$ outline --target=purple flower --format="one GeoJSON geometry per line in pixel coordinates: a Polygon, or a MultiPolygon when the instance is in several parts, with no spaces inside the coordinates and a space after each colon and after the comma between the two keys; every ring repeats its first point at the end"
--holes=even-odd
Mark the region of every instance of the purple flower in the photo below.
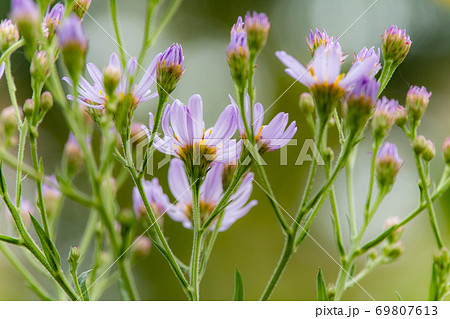
{"type": "MultiPolygon", "coordinates": [[[[130,78],[134,77],[137,69],[137,61],[134,57],[129,60],[118,85],[115,90],[115,98],[121,100],[127,95],[131,93],[132,101],[132,107],[136,108],[139,103],[147,101],[157,96],[157,93],[151,93],[150,89],[155,81],[156,67],[160,55],[158,54],[153,60],[139,83],[130,90],[130,78]]],[[[77,88],[79,96],[77,101],[86,106],[97,109],[104,109],[110,99],[106,92],[104,85],[104,77],[101,71],[92,63],[87,63],[86,69],[95,83],[91,84],[83,77],[80,78],[80,82],[77,88]]],[[[121,72],[120,62],[117,54],[113,53],[110,58],[109,65],[105,68],[113,68],[117,69],[121,72]]],[[[71,85],[74,85],[71,80],[66,77],[62,78],[71,85]]],[[[70,100],[75,100],[71,94],[66,97],[70,100]]]]}
{"type": "Polygon", "coordinates": [[[363,61],[369,58],[374,57],[376,58],[376,61],[372,68],[372,69],[369,74],[373,78],[378,72],[381,68],[381,64],[379,63],[380,57],[380,47],[376,52],[374,47],[373,46],[369,49],[368,50],[365,46],[358,54],[355,54],[354,59],[354,63],[359,61],[363,61]]]}
{"type": "Polygon", "coordinates": [[[88,44],[88,40],[85,34],[81,24],[81,20],[75,15],[71,15],[68,19],[66,19],[64,23],[60,29],[58,33],[59,39],[59,43],[60,47],[64,50],[64,48],[74,46],[78,47],[84,54],[87,50],[88,44]]]}
{"type": "Polygon", "coordinates": [[[237,53],[241,51],[248,51],[247,39],[247,35],[242,18],[242,17],[239,16],[236,23],[233,26],[230,33],[230,42],[227,48],[227,55],[231,54],[232,52],[237,53]]]}
{"type": "Polygon", "coordinates": [[[310,32],[309,37],[306,38],[307,44],[308,46],[312,56],[316,55],[315,54],[316,49],[321,46],[326,47],[333,46],[331,45],[336,46],[336,47],[341,54],[342,56],[342,51],[340,45],[335,39],[336,38],[332,37],[328,36],[328,35],[324,29],[320,30],[316,28],[314,32],[311,28],[310,32]]]}
{"type": "Polygon", "coordinates": [[[398,151],[395,144],[390,143],[386,142],[380,149],[377,155],[376,160],[376,165],[377,179],[381,189],[386,187],[388,188],[392,185],[395,180],[395,178],[403,164],[403,160],[399,156],[398,151]]]}
{"type": "Polygon", "coordinates": [[[2,62],[0,65],[0,79],[1,79],[4,73],[5,69],[5,62],[2,62]]]}
{"type": "Polygon", "coordinates": [[[407,94],[406,101],[406,105],[411,121],[415,123],[420,120],[426,110],[428,106],[430,97],[432,93],[427,91],[427,90],[424,86],[420,87],[416,86],[411,86],[407,94]]]}
{"type": "Polygon", "coordinates": [[[39,12],[38,8],[36,4],[33,0],[11,0],[11,16],[14,21],[18,23],[20,22],[37,23],[39,19],[39,12]]]}
{"type": "Polygon", "coordinates": [[[63,4],[59,3],[57,3],[50,11],[50,5],[48,6],[46,14],[44,18],[43,25],[44,32],[47,38],[55,33],[58,29],[62,20],[63,21],[65,8],[63,4]]]}
{"type": "Polygon", "coordinates": [[[254,55],[258,54],[265,45],[267,41],[269,31],[271,26],[268,18],[265,13],[258,13],[254,11],[252,15],[248,12],[245,17],[245,28],[247,35],[247,39],[249,50],[253,52],[254,55]]]}
{"type": "MultiPolygon", "coordinates": [[[[168,196],[164,193],[161,187],[157,178],[154,178],[150,181],[143,181],[143,186],[145,194],[154,214],[158,218],[168,211],[171,206],[168,196]]],[[[133,208],[138,218],[147,218],[147,211],[144,204],[137,187],[133,187],[133,208]]]]}
{"type": "MultiPolygon", "coordinates": [[[[264,115],[264,109],[261,103],[255,103],[253,107],[253,125],[251,125],[250,112],[250,99],[247,94],[245,101],[245,108],[247,123],[253,129],[253,133],[255,137],[255,141],[259,144],[260,148],[259,147],[260,152],[270,151],[274,151],[286,145],[292,138],[297,131],[296,122],[294,121],[287,127],[289,114],[281,112],[276,115],[268,125],[263,125],[264,115]]],[[[246,138],[245,128],[241,114],[239,113],[237,125],[241,138],[246,138]]],[[[237,108],[236,103],[230,95],[231,103],[237,108]]]]}
{"type": "Polygon", "coordinates": [[[75,14],[81,19],[83,18],[89,8],[91,4],[91,0],[76,0],[78,1],[74,1],[73,9],[72,9],[75,14]]]}
{"type": "Polygon", "coordinates": [[[177,83],[183,74],[185,69],[183,65],[184,61],[183,51],[181,45],[177,44],[172,44],[165,52],[160,55],[157,65],[156,70],[156,74],[158,85],[158,90],[162,89],[165,94],[170,94],[175,88],[177,83]]]}
{"type": "MultiPolygon", "coordinates": [[[[168,215],[175,221],[181,222],[185,228],[192,229],[192,223],[191,219],[192,213],[192,194],[183,163],[178,159],[173,159],[170,164],[169,173],[169,186],[173,195],[177,198],[177,206],[168,211],[168,215]]],[[[230,197],[230,203],[225,209],[222,223],[218,231],[225,231],[237,220],[247,214],[250,209],[258,203],[255,199],[247,203],[252,192],[253,173],[248,173],[244,178],[241,184],[234,194],[230,197]]],[[[201,217],[202,222],[206,220],[220,201],[223,195],[222,175],[224,170],[224,164],[215,164],[208,172],[200,189],[200,199],[199,197],[201,217]]],[[[214,230],[217,222],[213,222],[210,230],[214,230]]]]}
{"type": "Polygon", "coordinates": [[[228,105],[219,117],[216,123],[212,128],[206,129],[203,119],[203,106],[201,96],[196,94],[189,99],[188,106],[176,99],[172,105],[167,105],[162,118],[162,128],[165,135],[163,139],[155,136],[155,147],[162,152],[167,154],[176,156],[183,160],[190,170],[192,165],[203,165],[207,166],[214,161],[215,162],[229,163],[236,159],[240,151],[240,143],[236,143],[235,139],[230,139],[236,131],[238,111],[234,105],[228,105]]]}
{"type": "Polygon", "coordinates": [[[229,65],[231,74],[234,81],[239,87],[245,87],[248,76],[249,64],[249,48],[247,40],[247,34],[241,17],[238,17],[237,23],[233,25],[230,34],[230,41],[226,51],[227,55],[227,61],[229,65]]]}
{"type": "Polygon", "coordinates": [[[0,26],[0,48],[2,51],[6,51],[10,46],[16,43],[19,39],[19,32],[16,25],[10,20],[9,19],[5,19],[1,21],[0,26]]]}
{"type": "Polygon", "coordinates": [[[383,56],[385,61],[390,61],[395,65],[399,65],[404,59],[408,53],[410,49],[412,43],[409,36],[406,32],[406,29],[401,29],[394,25],[386,29],[382,37],[383,45],[383,56]]]}

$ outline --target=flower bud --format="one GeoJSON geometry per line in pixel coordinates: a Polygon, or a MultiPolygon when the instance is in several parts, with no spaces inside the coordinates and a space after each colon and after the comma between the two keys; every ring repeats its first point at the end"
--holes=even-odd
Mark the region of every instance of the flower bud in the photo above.
{"type": "Polygon", "coordinates": [[[447,137],[445,141],[444,140],[443,149],[443,153],[444,159],[447,165],[450,166],[450,137],[447,137]]]}
{"type": "Polygon", "coordinates": [[[19,32],[16,25],[10,20],[6,19],[1,21],[0,26],[0,50],[4,52],[5,51],[19,40],[19,32]]]}
{"type": "Polygon", "coordinates": [[[392,186],[399,171],[403,164],[403,160],[399,157],[397,149],[395,144],[388,143],[384,143],[377,155],[376,160],[376,167],[377,179],[380,191],[387,191],[392,186]]]}
{"type": "Polygon", "coordinates": [[[249,71],[249,49],[247,41],[247,34],[244,28],[243,22],[241,17],[239,17],[236,24],[232,27],[231,31],[231,35],[230,42],[227,48],[227,61],[229,65],[232,78],[237,86],[242,89],[245,88],[247,82],[249,71]]]}
{"type": "Polygon", "coordinates": [[[258,14],[257,12],[253,12],[251,16],[249,11],[245,17],[245,28],[247,36],[248,47],[251,53],[255,56],[263,49],[266,44],[270,27],[270,23],[268,17],[263,13],[258,14]]]}
{"type": "Polygon", "coordinates": [[[390,100],[384,97],[378,101],[377,106],[372,119],[372,127],[374,139],[377,142],[381,142],[384,137],[388,134],[392,127],[394,123],[394,118],[396,110],[398,107],[398,103],[395,99],[390,100]]]}
{"type": "Polygon", "coordinates": [[[314,102],[313,98],[311,94],[305,92],[300,95],[299,106],[301,111],[305,114],[314,114],[315,108],[314,102]]]}
{"type": "Polygon", "coordinates": [[[61,191],[55,187],[58,183],[54,174],[46,179],[46,181],[42,185],[42,192],[44,201],[45,209],[49,216],[55,216],[59,207],[59,203],[62,196],[61,191]]]}
{"type": "Polygon", "coordinates": [[[135,241],[132,247],[132,252],[135,257],[139,259],[142,259],[148,256],[150,252],[152,246],[152,242],[151,241],[148,237],[142,236],[135,240],[135,241]]]}
{"type": "Polygon", "coordinates": [[[76,266],[78,265],[78,261],[80,257],[80,251],[78,247],[71,247],[70,250],[69,254],[68,261],[72,269],[77,267],[76,266]]]}
{"type": "Polygon", "coordinates": [[[334,157],[334,153],[332,149],[329,147],[327,147],[324,151],[323,155],[324,157],[325,162],[330,163],[332,162],[334,157]]]}
{"type": "Polygon", "coordinates": [[[431,94],[427,92],[426,88],[423,86],[419,88],[418,86],[411,86],[407,94],[406,101],[406,106],[408,114],[410,121],[414,126],[418,126],[423,115],[428,105],[431,94]]]}
{"type": "Polygon", "coordinates": [[[175,88],[179,80],[183,74],[185,69],[183,65],[184,59],[183,53],[181,45],[177,44],[172,44],[160,57],[156,68],[156,72],[158,88],[158,92],[160,96],[166,94],[170,94],[175,88]]]}
{"type": "Polygon", "coordinates": [[[422,154],[423,153],[427,146],[427,141],[423,135],[419,135],[415,137],[412,143],[412,145],[414,152],[418,155],[422,154]]]}
{"type": "Polygon", "coordinates": [[[386,257],[390,259],[389,261],[392,261],[398,258],[402,255],[404,250],[404,246],[402,242],[400,241],[387,245],[383,247],[383,253],[386,257]]]}
{"type": "Polygon", "coordinates": [[[9,106],[1,111],[0,116],[0,127],[4,132],[7,137],[11,136],[17,128],[17,120],[14,107],[13,106],[9,106]]]}
{"type": "Polygon", "coordinates": [[[407,124],[408,118],[406,113],[406,109],[403,106],[399,105],[398,104],[394,117],[396,126],[402,127],[407,124]]]}
{"type": "Polygon", "coordinates": [[[77,141],[73,135],[74,134],[70,133],[67,143],[65,144],[64,153],[65,157],[66,155],[67,163],[67,168],[69,175],[72,175],[78,171],[82,166],[84,157],[80,147],[77,141]]]}
{"type": "Polygon", "coordinates": [[[369,263],[374,261],[378,257],[378,253],[376,249],[373,248],[369,250],[367,254],[367,259],[369,263]]]}
{"type": "Polygon", "coordinates": [[[76,14],[80,19],[82,19],[88,10],[91,4],[91,0],[77,0],[76,2],[75,0],[73,7],[72,12],[76,14]]]}
{"type": "Polygon", "coordinates": [[[314,56],[315,51],[319,46],[323,46],[327,47],[327,46],[332,44],[335,43],[334,37],[329,36],[323,28],[321,32],[316,28],[314,32],[311,28],[309,37],[307,37],[306,41],[312,56],[314,56]]]}
{"type": "Polygon", "coordinates": [[[27,99],[24,103],[23,108],[23,112],[26,118],[27,117],[31,117],[34,111],[34,101],[31,99],[27,99]]]}
{"type": "Polygon", "coordinates": [[[345,114],[346,121],[348,126],[352,132],[356,132],[365,126],[375,106],[379,87],[379,83],[374,79],[373,79],[367,77],[360,80],[355,86],[348,96],[346,101],[345,114]]]}
{"type": "Polygon", "coordinates": [[[402,63],[409,51],[411,46],[411,41],[409,35],[406,34],[406,29],[401,29],[394,25],[385,31],[382,40],[383,44],[382,48],[384,60],[392,62],[396,66],[402,63]]]}
{"type": "Polygon", "coordinates": [[[14,22],[17,26],[19,30],[20,35],[26,40],[24,41],[34,49],[38,37],[40,25],[39,24],[39,12],[38,8],[36,4],[33,0],[11,0],[11,17],[14,22]]]}
{"type": "Polygon", "coordinates": [[[76,16],[72,14],[64,23],[58,33],[59,39],[59,43],[66,67],[73,81],[77,82],[80,73],[84,67],[85,57],[88,46],[88,41],[82,27],[80,19],[76,16]]]}
{"type": "Polygon", "coordinates": [[[40,108],[45,112],[49,111],[53,106],[53,99],[52,94],[48,91],[46,91],[41,95],[40,100],[40,108]]]}
{"type": "MultiPolygon", "coordinates": [[[[392,244],[396,242],[400,239],[402,232],[403,234],[404,228],[405,227],[399,227],[391,234],[387,237],[387,239],[388,243],[392,244]]],[[[385,228],[386,230],[390,228],[399,224],[400,223],[400,219],[396,216],[394,217],[389,217],[385,222],[385,228]]]]}
{"type": "Polygon", "coordinates": [[[50,73],[50,63],[46,52],[44,51],[38,51],[40,52],[36,52],[32,59],[30,70],[30,73],[34,81],[38,82],[39,83],[44,83],[48,77],[50,73]]]}
{"type": "Polygon", "coordinates": [[[431,161],[434,157],[436,152],[434,143],[431,140],[427,140],[426,142],[426,146],[422,154],[421,155],[424,160],[424,161],[428,162],[431,161]]]}
{"type": "Polygon", "coordinates": [[[114,92],[118,85],[121,79],[121,72],[120,68],[112,64],[108,64],[103,70],[103,82],[105,90],[105,93],[110,97],[114,97],[114,92]]]}
{"type": "MultiPolygon", "coordinates": [[[[52,40],[55,33],[57,32],[64,17],[64,13],[65,9],[64,5],[60,3],[57,3],[50,11],[50,5],[48,6],[46,14],[44,18],[43,24],[43,28],[45,33],[46,39],[47,37],[50,42],[52,40]]],[[[75,1],[74,6],[77,2],[79,1],[75,1]]]]}

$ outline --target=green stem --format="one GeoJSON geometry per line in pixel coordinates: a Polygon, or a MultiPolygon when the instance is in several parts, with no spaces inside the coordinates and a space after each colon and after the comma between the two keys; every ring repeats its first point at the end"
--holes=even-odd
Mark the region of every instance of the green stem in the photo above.
{"type": "Polygon", "coordinates": [[[372,193],[373,193],[374,178],[375,174],[375,168],[376,158],[379,147],[379,143],[374,142],[372,146],[372,150],[371,165],[370,172],[369,187],[366,199],[364,211],[364,218],[366,219],[370,209],[372,193]]]}
{"type": "Polygon", "coordinates": [[[144,30],[143,43],[142,41],[141,49],[138,60],[138,65],[142,64],[144,58],[146,53],[147,52],[149,47],[149,43],[150,25],[153,12],[153,11],[159,0],[147,0],[147,7],[145,19],[144,30]]]}
{"type": "MultiPolygon", "coordinates": [[[[341,259],[342,261],[345,255],[345,249],[343,243],[341,234],[339,216],[337,203],[336,201],[335,190],[334,186],[332,186],[330,192],[330,196],[329,194],[331,208],[333,217],[332,216],[333,228],[334,230],[336,243],[340,254],[341,259]]],[[[330,165],[326,163],[326,167],[327,179],[331,178],[330,177],[331,173],[330,165]]]]}
{"type": "Polygon", "coordinates": [[[118,24],[118,19],[116,5],[116,1],[114,0],[110,0],[110,4],[111,16],[115,33],[117,42],[119,48],[121,60],[123,67],[125,67],[126,63],[125,55],[124,53],[124,49],[122,45],[122,41],[120,35],[118,24]]]}
{"type": "Polygon", "coordinates": [[[394,65],[392,61],[388,60],[384,63],[383,67],[382,72],[379,78],[380,87],[379,88],[378,96],[380,96],[389,82],[391,78],[397,67],[397,66],[394,65]]]}
{"type": "Polygon", "coordinates": [[[192,290],[192,301],[198,301],[200,297],[199,287],[200,283],[199,276],[200,254],[202,237],[200,229],[201,227],[200,211],[199,198],[200,182],[198,180],[190,183],[194,184],[192,188],[193,209],[193,244],[191,260],[190,267],[190,286],[192,290]]]}
{"type": "Polygon", "coordinates": [[[14,52],[25,44],[25,40],[24,39],[20,39],[20,40],[11,46],[1,55],[0,60],[0,64],[6,61],[7,58],[14,52]]]}
{"type": "Polygon", "coordinates": [[[347,197],[349,213],[349,220],[351,233],[351,237],[353,238],[357,235],[357,230],[355,210],[354,196],[353,187],[353,176],[354,164],[357,152],[356,148],[351,151],[346,167],[346,177],[347,193],[347,197]]]}
{"type": "Polygon", "coordinates": [[[16,88],[13,76],[12,77],[11,67],[11,63],[10,56],[8,56],[5,62],[5,71],[8,89],[12,105],[13,105],[15,112],[16,120],[19,128],[21,127],[22,123],[20,112],[16,96],[16,88]]]}
{"type": "MultiPolygon", "coordinates": [[[[253,128],[254,121],[253,106],[254,101],[255,97],[255,93],[253,85],[254,71],[254,63],[256,58],[257,57],[252,54],[250,54],[249,61],[249,68],[248,87],[248,91],[250,103],[250,119],[251,127],[253,128]]],[[[251,133],[252,134],[251,139],[254,140],[254,133],[252,128],[251,133]]]]}
{"type": "Polygon", "coordinates": [[[30,288],[41,300],[46,301],[51,301],[52,299],[49,294],[34,277],[25,267],[17,257],[11,252],[9,248],[2,243],[0,243],[0,250],[3,254],[20,274],[22,275],[27,282],[30,288]]]}
{"type": "Polygon", "coordinates": [[[27,124],[26,119],[25,121],[21,126],[20,130],[19,143],[17,159],[16,180],[16,194],[15,203],[16,207],[20,207],[21,200],[22,178],[22,169],[24,154],[25,145],[27,133],[27,124]]]}

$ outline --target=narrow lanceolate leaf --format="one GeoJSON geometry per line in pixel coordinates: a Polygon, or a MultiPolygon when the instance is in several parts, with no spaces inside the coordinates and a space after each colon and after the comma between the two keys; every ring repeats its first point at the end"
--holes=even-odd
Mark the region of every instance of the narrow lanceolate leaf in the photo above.
{"type": "Polygon", "coordinates": [[[439,300],[439,283],[438,272],[436,268],[436,266],[433,262],[432,271],[432,273],[430,285],[429,295],[428,300],[431,301],[435,301],[439,300]]]}
{"type": "Polygon", "coordinates": [[[82,294],[82,300],[87,301],[91,300],[90,299],[89,293],[87,285],[87,275],[93,270],[89,270],[82,273],[78,276],[78,280],[79,284],[82,294]]]}
{"type": "Polygon", "coordinates": [[[38,236],[44,253],[49,263],[53,270],[57,271],[60,267],[61,262],[60,260],[60,256],[56,248],[51,240],[45,232],[39,223],[30,212],[30,218],[32,222],[34,228],[38,236]]]}
{"type": "Polygon", "coordinates": [[[323,274],[321,269],[319,267],[319,270],[317,276],[317,300],[320,301],[329,301],[327,293],[327,291],[323,274]]]}
{"type": "Polygon", "coordinates": [[[236,301],[243,301],[244,299],[244,289],[243,280],[239,270],[236,269],[235,276],[235,285],[234,296],[233,300],[236,301]]]}

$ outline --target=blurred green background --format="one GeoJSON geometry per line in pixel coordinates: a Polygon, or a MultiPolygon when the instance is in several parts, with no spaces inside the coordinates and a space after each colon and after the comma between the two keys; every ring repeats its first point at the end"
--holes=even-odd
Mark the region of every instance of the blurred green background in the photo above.
{"type": "MultiPolygon", "coordinates": [[[[285,50],[306,64],[310,58],[305,40],[310,28],[325,28],[328,34],[338,37],[344,52],[349,54],[349,59],[364,46],[380,46],[383,29],[395,23],[406,28],[414,43],[409,54],[394,76],[385,93],[403,103],[410,84],[424,85],[434,93],[419,132],[436,142],[437,155],[432,164],[432,175],[437,181],[443,168],[441,145],[450,132],[450,10],[449,1],[403,0],[351,0],[329,1],[325,0],[229,1],[185,0],[175,17],[150,51],[144,64],[145,68],[156,53],[162,51],[175,41],[183,45],[186,71],[172,95],[185,102],[194,92],[203,96],[206,125],[212,125],[220,112],[229,103],[228,94],[234,92],[225,55],[230,29],[236,18],[250,10],[268,13],[272,26],[267,46],[259,58],[256,74],[257,99],[267,108],[282,95],[266,114],[266,123],[279,111],[289,112],[290,119],[298,122],[297,146],[288,146],[288,166],[280,166],[280,151],[265,155],[268,164],[267,171],[278,201],[290,215],[294,215],[305,183],[309,161],[300,166],[294,165],[304,139],[312,137],[298,108],[298,96],[306,89],[297,83],[285,92],[294,80],[283,72],[283,66],[274,55],[275,50],[285,50]]],[[[201,286],[201,298],[208,300],[230,300],[233,294],[234,272],[238,267],[244,279],[246,300],[258,299],[276,264],[283,245],[282,233],[263,191],[255,184],[253,197],[260,202],[247,216],[220,235],[201,286]]],[[[398,261],[378,268],[360,283],[375,300],[396,300],[396,291],[406,300],[427,299],[433,253],[436,249],[425,212],[407,226],[402,239],[405,245],[405,253],[398,261]]],[[[327,282],[335,282],[339,267],[332,259],[339,260],[331,227],[329,202],[325,202],[311,230],[311,237],[304,242],[289,264],[273,295],[274,300],[315,300],[315,277],[320,266],[327,282]]],[[[407,216],[418,204],[417,174],[407,139],[395,126],[388,140],[396,143],[405,162],[393,189],[381,206],[364,239],[369,240],[382,230],[384,220],[390,216],[407,216]]],[[[154,248],[150,256],[136,264],[134,271],[141,298],[149,300],[184,300],[185,296],[162,256],[154,248]]],[[[93,1],[89,12],[95,20],[86,16],[84,26],[91,41],[87,61],[103,67],[117,47],[110,35],[114,35],[107,0],[93,1]]],[[[40,130],[40,153],[44,158],[46,173],[51,174],[58,163],[68,132],[59,109],[55,107],[47,116],[40,130]]],[[[143,34],[145,0],[119,1],[120,28],[126,50],[132,55],[138,55],[143,34]]],[[[73,202],[66,201],[61,220],[57,246],[63,256],[67,256],[70,245],[78,245],[89,211],[73,202]]],[[[0,255],[0,300],[27,300],[36,298],[25,286],[21,277],[4,257],[0,255]]],[[[358,156],[355,175],[356,205],[361,214],[367,188],[371,139],[362,142],[358,156]]],[[[166,217],[164,227],[174,252],[184,261],[188,261],[192,241],[191,232],[166,217]]],[[[23,102],[31,93],[27,72],[29,65],[20,51],[13,56],[13,73],[17,82],[19,103],[23,102]]],[[[436,205],[439,223],[446,242],[450,244],[449,227],[450,197],[448,191],[436,205]]],[[[347,206],[344,176],[339,176],[336,187],[344,235],[348,233],[346,221],[347,206]]],[[[136,120],[147,124],[149,111],[155,112],[156,100],[138,106],[136,120]]],[[[356,285],[343,296],[349,300],[367,300],[371,298],[356,285]]],[[[131,184],[130,180],[119,195],[119,201],[123,207],[131,207],[131,184]]],[[[0,81],[0,109],[10,105],[5,78],[0,81]]],[[[167,167],[155,172],[167,193],[167,167]]],[[[29,179],[25,186],[25,196],[33,201],[35,194],[33,183],[29,179]]],[[[116,284],[104,294],[104,299],[120,299],[116,284]]],[[[0,1],[0,18],[6,17],[9,10],[9,1],[0,1]]],[[[2,230],[7,229],[8,219],[2,205],[2,230]]],[[[14,180],[14,170],[7,170],[10,185],[14,180]]],[[[331,144],[338,151],[337,139],[333,134],[331,144]]],[[[81,188],[88,186],[82,177],[78,181],[81,188]]],[[[87,270],[89,266],[84,264],[80,270],[87,270]]]]}

